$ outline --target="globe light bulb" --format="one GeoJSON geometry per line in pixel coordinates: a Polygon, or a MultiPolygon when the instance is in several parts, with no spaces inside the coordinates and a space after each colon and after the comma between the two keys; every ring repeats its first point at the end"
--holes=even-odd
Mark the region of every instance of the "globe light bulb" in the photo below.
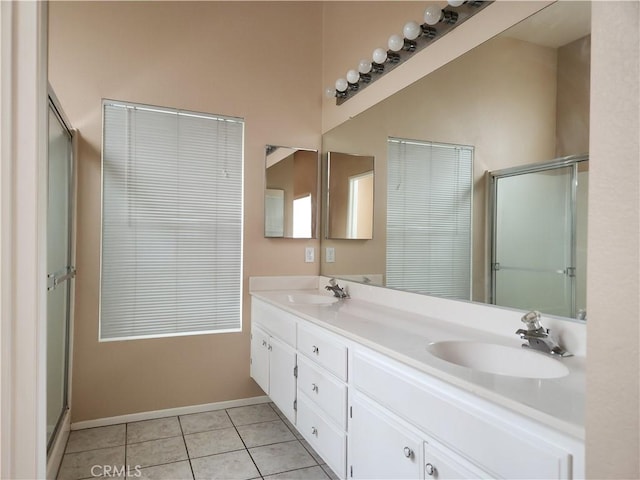
{"type": "Polygon", "coordinates": [[[338,92],[342,92],[346,91],[348,87],[348,83],[346,79],[344,78],[338,78],[335,83],[335,87],[338,92]]]}
{"type": "Polygon", "coordinates": [[[409,40],[415,40],[420,35],[421,31],[420,25],[414,21],[410,21],[405,24],[403,28],[403,33],[405,38],[409,40]]]}
{"type": "Polygon", "coordinates": [[[325,98],[330,99],[335,97],[335,89],[331,87],[326,87],[324,91],[324,94],[325,98]]]}
{"type": "Polygon", "coordinates": [[[370,72],[372,68],[371,61],[367,59],[361,59],[359,63],[358,68],[359,73],[364,74],[366,74],[370,72]]]}
{"type": "Polygon", "coordinates": [[[465,0],[448,0],[448,4],[452,7],[456,7],[461,6],[464,2],[465,4],[465,0]]]}
{"type": "Polygon", "coordinates": [[[388,42],[388,46],[390,50],[396,52],[401,50],[404,45],[404,38],[399,35],[395,34],[390,36],[388,42]]]}
{"type": "Polygon", "coordinates": [[[435,25],[441,20],[442,16],[442,12],[440,8],[436,5],[431,5],[425,9],[424,16],[424,20],[427,25],[435,25]]]}
{"type": "Polygon", "coordinates": [[[374,62],[378,64],[382,64],[386,61],[387,57],[387,52],[382,48],[376,48],[373,52],[372,57],[374,62]]]}
{"type": "Polygon", "coordinates": [[[347,72],[346,77],[348,83],[354,84],[358,83],[358,82],[360,78],[360,74],[354,69],[352,69],[347,72]]]}

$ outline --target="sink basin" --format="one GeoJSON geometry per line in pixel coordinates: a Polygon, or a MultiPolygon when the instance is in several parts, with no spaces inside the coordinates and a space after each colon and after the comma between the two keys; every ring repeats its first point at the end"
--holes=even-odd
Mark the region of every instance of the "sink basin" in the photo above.
{"type": "Polygon", "coordinates": [[[426,348],[431,354],[445,361],[475,370],[498,375],[527,378],[557,378],[565,376],[569,373],[568,368],[560,361],[544,354],[523,348],[517,348],[495,344],[469,341],[444,341],[430,344],[426,348]]]}
{"type": "Polygon", "coordinates": [[[288,301],[293,304],[320,305],[329,305],[334,303],[338,301],[338,298],[327,295],[315,294],[307,293],[302,293],[298,294],[288,294],[288,301]]]}

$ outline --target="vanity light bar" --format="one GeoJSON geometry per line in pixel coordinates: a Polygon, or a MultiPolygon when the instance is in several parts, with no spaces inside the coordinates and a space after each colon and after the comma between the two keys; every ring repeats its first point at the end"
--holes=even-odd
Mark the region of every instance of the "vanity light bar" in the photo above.
{"type": "Polygon", "coordinates": [[[493,0],[482,1],[478,0],[448,0],[448,7],[441,9],[436,5],[429,5],[425,11],[423,24],[412,21],[406,23],[403,29],[403,35],[392,34],[388,42],[388,50],[377,48],[373,51],[372,60],[364,59],[360,61],[357,69],[349,70],[344,78],[336,79],[335,88],[330,87],[325,90],[325,95],[329,98],[336,98],[336,104],[340,105],[369,85],[407,60],[416,52],[420,51],[464,22],[493,2],[493,0]]]}

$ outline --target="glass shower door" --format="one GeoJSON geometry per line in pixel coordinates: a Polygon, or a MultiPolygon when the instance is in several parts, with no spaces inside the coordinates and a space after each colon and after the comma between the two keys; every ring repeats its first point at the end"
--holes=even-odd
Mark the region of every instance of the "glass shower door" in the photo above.
{"type": "Polygon", "coordinates": [[[69,281],[73,273],[70,261],[70,237],[71,225],[70,221],[71,203],[70,191],[72,172],[72,156],[71,135],[59,118],[53,106],[50,106],[49,115],[48,195],[47,218],[47,379],[47,446],[50,447],[55,435],[60,421],[67,407],[67,381],[70,296],[69,281]]]}
{"type": "Polygon", "coordinates": [[[574,316],[575,288],[575,267],[573,246],[573,165],[497,178],[495,188],[496,201],[494,230],[493,275],[493,304],[529,310],[539,310],[546,313],[568,317],[574,316]]]}

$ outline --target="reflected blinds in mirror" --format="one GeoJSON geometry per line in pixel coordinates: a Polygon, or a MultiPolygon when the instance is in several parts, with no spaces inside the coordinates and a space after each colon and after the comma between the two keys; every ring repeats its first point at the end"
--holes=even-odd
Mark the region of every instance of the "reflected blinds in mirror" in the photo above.
{"type": "Polygon", "coordinates": [[[241,328],[243,136],[243,120],[154,107],[105,101],[104,110],[100,332],[100,340],[107,340],[236,331],[241,328]]]}
{"type": "Polygon", "coordinates": [[[386,286],[452,298],[471,299],[471,226],[473,167],[473,147],[389,138],[388,144],[386,282],[386,286]]]}

